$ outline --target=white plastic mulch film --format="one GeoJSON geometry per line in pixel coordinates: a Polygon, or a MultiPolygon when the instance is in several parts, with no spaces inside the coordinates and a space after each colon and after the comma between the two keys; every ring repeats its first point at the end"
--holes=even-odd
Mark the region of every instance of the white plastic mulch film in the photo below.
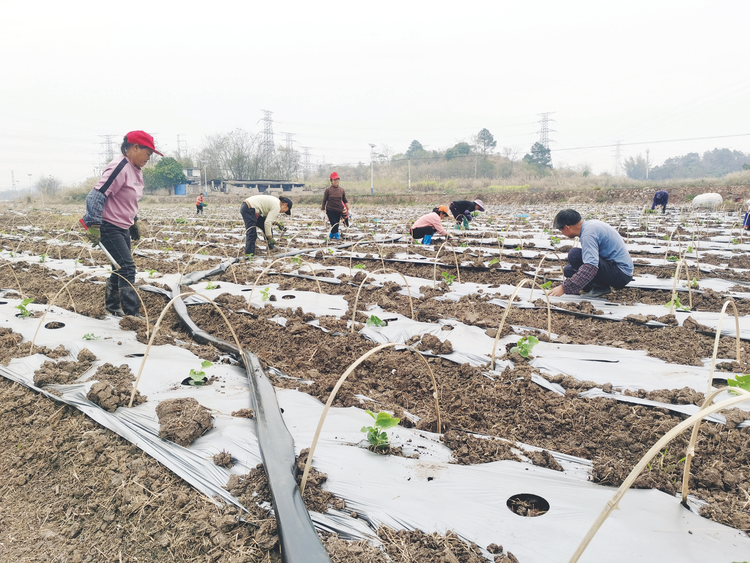
{"type": "MultiPolygon", "coordinates": [[[[558,472],[519,462],[502,461],[472,466],[450,464],[450,451],[431,433],[398,427],[391,431],[392,441],[408,454],[419,453],[419,459],[375,455],[357,445],[363,437],[359,429],[372,419],[359,408],[333,408],[328,416],[314,458],[314,467],[329,476],[325,488],[347,501],[347,510],[311,515],[317,527],[352,539],[365,538],[377,542],[374,532],[378,525],[434,532],[454,531],[462,538],[483,547],[500,542],[523,563],[566,561],[615,490],[589,482],[590,461],[552,452],[565,471],[558,472]],[[519,494],[535,495],[549,502],[549,511],[541,517],[523,518],[507,508],[508,499],[519,494]]],[[[218,379],[211,386],[195,387],[180,384],[190,370],[199,366],[202,359],[183,349],[168,345],[152,347],[138,390],[149,399],[136,407],[108,413],[84,398],[94,381],[88,381],[101,363],[126,364],[137,374],[146,348],[112,318],[92,319],[52,306],[36,338],[36,345],[54,348],[63,341],[73,360],[86,347],[99,359],[75,384],[50,386],[59,396],[50,396],[73,405],[156,458],[207,495],[240,505],[223,487],[232,473],[244,474],[261,462],[255,421],[236,417],[230,413],[253,406],[245,370],[229,364],[215,364],[208,373],[218,379]],[[212,411],[215,427],[187,448],[159,439],[155,408],[160,400],[191,396],[212,411]],[[215,466],[211,457],[226,449],[238,462],[230,470],[215,466]],[[64,328],[46,328],[53,320],[64,328]],[[97,340],[84,340],[85,334],[96,334],[97,340]]],[[[579,560],[587,562],[627,562],[657,558],[662,561],[744,561],[750,558],[750,540],[744,532],[715,523],[683,507],[677,499],[656,490],[629,490],[579,560]]],[[[710,373],[707,359],[702,366],[671,365],[638,351],[557,343],[555,334],[552,341],[538,343],[532,364],[544,373],[569,375],[616,388],[613,395],[594,388],[581,396],[612,396],[621,400],[649,402],[621,395],[622,390],[652,390],[688,387],[704,393],[710,373]]],[[[454,352],[444,358],[481,367],[489,362],[494,340],[484,330],[449,318],[428,324],[375,307],[365,312],[389,319],[388,326],[363,328],[361,334],[377,343],[403,343],[415,335],[431,334],[452,343],[454,352]]],[[[277,389],[277,398],[297,452],[310,446],[323,404],[303,392],[277,389]]],[[[301,307],[304,312],[344,318],[348,305],[343,298],[296,290],[280,291],[276,278],[267,278],[255,289],[250,307],[267,305],[260,292],[267,287],[282,299],[269,303],[276,308],[301,307]]],[[[16,317],[19,298],[0,297],[0,324],[22,334],[26,342],[33,338],[41,319],[16,317]]],[[[456,299],[479,291],[498,295],[485,306],[505,307],[512,287],[457,283],[440,299],[456,299]]],[[[13,360],[0,374],[34,389],[33,373],[48,358],[38,355],[13,360]]],[[[648,305],[621,306],[601,300],[595,306],[615,321],[632,314],[665,315],[663,307],[648,305]]],[[[223,282],[218,290],[206,289],[203,281],[191,287],[210,299],[227,292],[248,297],[248,286],[223,282]]],[[[721,280],[706,279],[700,285],[743,298],[743,292],[721,280]]],[[[432,280],[408,277],[399,293],[417,295],[420,286],[432,286],[432,280]]],[[[550,243],[541,233],[536,247],[517,250],[523,258],[539,256],[550,243]]],[[[671,290],[671,280],[636,278],[633,285],[671,290]]],[[[313,269],[326,269],[334,275],[353,275],[351,268],[327,267],[306,256],[313,269]]],[[[368,283],[403,282],[401,276],[383,273],[371,275],[368,283]]],[[[689,313],[698,323],[715,328],[719,315],[689,313]]],[[[665,250],[657,239],[650,245],[654,263],[665,250]]],[[[740,318],[740,337],[750,337],[750,319],[740,318]]],[[[499,361],[485,376],[496,377],[508,361],[499,361]]],[[[504,267],[515,264],[514,257],[497,253],[504,267]]],[[[531,306],[524,289],[514,306],[531,306]]],[[[734,335],[734,322],[726,318],[721,330],[734,335]]],[[[552,278],[559,265],[547,263],[542,270],[552,278]]],[[[671,406],[687,415],[696,412],[694,406],[671,406]]],[[[554,385],[536,378],[550,393],[561,392],[554,385]]],[[[501,348],[519,339],[513,334],[500,340],[501,348]]],[[[76,266],[60,259],[59,269],[72,271],[76,266]]],[[[423,257],[399,256],[402,261],[425,261],[423,257]]],[[[453,261],[446,255],[440,255],[446,271],[453,261]]],[[[364,260],[368,254],[358,249],[351,256],[364,260]]],[[[504,245],[514,245],[513,234],[505,234],[504,245]]],[[[718,240],[716,252],[724,251],[729,243],[718,240]]],[[[157,281],[172,284],[176,279],[165,275],[157,281]]],[[[366,263],[369,271],[382,267],[375,261],[366,263]]],[[[2,255],[8,261],[34,258],[2,255]]],[[[310,268],[299,267],[297,273],[309,276],[310,268]]],[[[199,295],[187,300],[188,304],[204,301],[199,295]]],[[[31,304],[28,309],[42,311],[47,307],[31,304]]],[[[478,243],[488,234],[477,231],[478,243]]],[[[722,424],[721,414],[709,420],[722,424]]],[[[573,298],[565,297],[552,301],[562,303],[573,298]]],[[[543,297],[537,289],[534,300],[543,297]]],[[[678,314],[679,323],[688,315],[678,314]]],[[[512,327],[519,332],[528,327],[512,327]]]]}

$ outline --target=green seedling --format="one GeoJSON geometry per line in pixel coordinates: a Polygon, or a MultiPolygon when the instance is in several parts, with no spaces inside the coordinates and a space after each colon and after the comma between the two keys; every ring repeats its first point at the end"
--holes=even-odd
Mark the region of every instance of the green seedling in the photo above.
{"type": "Polygon", "coordinates": [[[497,258],[493,258],[489,263],[489,266],[491,266],[500,262],[497,258]]]}
{"type": "Polygon", "coordinates": [[[468,247],[468,243],[467,242],[463,242],[461,245],[461,247],[468,247]]]}
{"type": "Polygon", "coordinates": [[[81,337],[85,340],[89,340],[89,341],[93,340],[97,340],[101,337],[95,335],[94,333],[88,333],[81,337]]]}
{"type": "Polygon", "coordinates": [[[668,256],[668,261],[672,262],[676,262],[679,261],[679,257],[677,256],[670,256],[669,258],[668,256]]]}
{"type": "Polygon", "coordinates": [[[686,253],[691,253],[693,252],[693,248],[692,246],[688,246],[687,251],[686,249],[686,253]]]}
{"type": "Polygon", "coordinates": [[[396,418],[386,412],[379,412],[377,415],[369,410],[365,410],[375,421],[374,426],[363,426],[360,431],[365,433],[368,441],[375,450],[389,447],[389,439],[387,434],[384,430],[397,426],[401,418],[396,418]]]}
{"type": "Polygon", "coordinates": [[[477,211],[473,211],[475,212],[471,212],[471,216],[473,217],[477,217],[479,214],[479,212],[477,211]]]}
{"type": "Polygon", "coordinates": [[[552,282],[550,281],[548,281],[539,286],[543,289],[548,290],[552,287],[552,282]]]}
{"type": "Polygon", "coordinates": [[[204,249],[200,251],[200,254],[202,255],[206,255],[209,253],[204,249]]]}
{"type": "Polygon", "coordinates": [[[45,262],[47,258],[47,254],[46,253],[42,253],[40,256],[39,262],[42,263],[44,263],[45,262]]]}
{"type": "Polygon", "coordinates": [[[328,248],[327,251],[330,255],[333,255],[334,253],[334,249],[330,248],[328,248]]]}
{"type": "Polygon", "coordinates": [[[158,271],[154,269],[150,269],[146,271],[148,272],[150,278],[156,277],[156,275],[158,272],[158,271]]]}
{"type": "Polygon", "coordinates": [[[179,224],[183,224],[187,223],[187,220],[183,218],[176,218],[175,221],[175,223],[179,224]]]}
{"type": "Polygon", "coordinates": [[[740,240],[736,238],[735,237],[732,241],[732,244],[736,244],[734,245],[740,244],[740,240]]]}
{"type": "Polygon", "coordinates": [[[554,245],[559,244],[561,241],[560,237],[554,236],[550,238],[550,241],[553,246],[554,245]]]}
{"type": "Polygon", "coordinates": [[[516,346],[512,347],[510,351],[511,353],[516,352],[524,358],[528,358],[534,346],[539,343],[539,339],[531,335],[522,337],[517,343],[516,346]]]}
{"type": "Polygon", "coordinates": [[[23,300],[20,304],[14,307],[20,310],[20,315],[24,318],[30,317],[32,313],[27,309],[27,305],[28,305],[34,301],[33,298],[28,298],[23,300]]]}
{"type": "Polygon", "coordinates": [[[369,327],[383,327],[387,326],[387,322],[382,320],[378,317],[374,315],[371,315],[365,324],[369,327]]]}
{"type": "Polygon", "coordinates": [[[189,384],[195,386],[199,386],[204,384],[204,378],[207,376],[203,370],[209,367],[213,367],[213,363],[209,361],[202,361],[200,370],[191,369],[189,373],[190,379],[189,384]]]}
{"type": "Polygon", "coordinates": [[[667,235],[665,235],[661,238],[664,240],[669,240],[669,236],[667,235]]]}
{"type": "Polygon", "coordinates": [[[745,390],[750,392],[750,374],[743,375],[736,375],[734,379],[728,379],[727,384],[731,387],[737,387],[745,390]]]}
{"type": "Polygon", "coordinates": [[[503,247],[505,238],[498,237],[498,245],[503,247]]]}
{"type": "Polygon", "coordinates": [[[355,269],[360,270],[364,270],[366,269],[366,265],[364,264],[357,264],[352,267],[355,269]]]}
{"type": "Polygon", "coordinates": [[[515,250],[517,251],[521,251],[521,249],[520,245],[516,247],[515,250]]]}
{"type": "Polygon", "coordinates": [[[442,272],[441,274],[446,285],[451,286],[456,277],[456,276],[447,272],[442,272]]]}
{"type": "Polygon", "coordinates": [[[699,283],[698,283],[696,278],[694,277],[690,283],[690,286],[693,288],[699,288],[699,283]]]}
{"type": "Polygon", "coordinates": [[[292,263],[296,265],[298,267],[300,267],[302,261],[300,257],[296,256],[291,259],[292,263]]]}
{"type": "Polygon", "coordinates": [[[680,311],[690,311],[689,307],[682,304],[680,300],[679,296],[675,295],[673,300],[671,300],[664,305],[664,307],[669,308],[675,307],[673,308],[680,311]]]}
{"type": "Polygon", "coordinates": [[[267,287],[260,291],[261,297],[263,301],[267,301],[270,297],[270,287],[267,287]]]}
{"type": "Polygon", "coordinates": [[[253,253],[248,253],[250,254],[245,254],[244,256],[247,261],[249,261],[253,259],[254,255],[253,253]]]}
{"type": "Polygon", "coordinates": [[[217,288],[218,287],[217,284],[216,284],[211,281],[210,280],[207,284],[205,289],[208,290],[212,290],[217,288]]]}

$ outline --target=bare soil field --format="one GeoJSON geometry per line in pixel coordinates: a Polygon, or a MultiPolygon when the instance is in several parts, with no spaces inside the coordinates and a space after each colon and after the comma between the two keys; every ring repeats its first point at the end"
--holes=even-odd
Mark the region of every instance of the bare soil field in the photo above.
{"type": "MultiPolygon", "coordinates": [[[[619,358],[622,351],[638,351],[671,370],[703,369],[710,365],[716,340],[715,317],[730,298],[742,318],[750,314],[750,241],[737,229],[735,212],[699,213],[675,210],[666,216],[644,216],[638,207],[591,206],[586,213],[616,226],[631,247],[637,282],[600,300],[570,299],[555,303],[549,314],[542,290],[521,289],[525,307],[507,306],[512,287],[537,275],[539,282],[558,279],[569,241],[556,241],[548,221],[557,207],[538,206],[505,210],[499,205],[476,218],[468,231],[454,231],[453,251],[412,244],[405,227],[424,210],[398,210],[388,217],[363,208],[339,242],[328,239],[326,227],[312,209],[300,209],[287,223],[277,254],[290,253],[274,265],[263,250],[254,260],[236,263],[210,277],[219,309],[206,301],[188,306],[190,318],[206,333],[255,353],[277,389],[305,393],[325,403],[348,366],[378,345],[367,328],[374,315],[394,326],[406,322],[427,323],[436,330],[405,329],[404,341],[367,358],[340,387],[332,406],[392,412],[406,428],[438,434],[454,464],[472,466],[507,460],[563,472],[552,453],[591,460],[590,481],[604,487],[618,487],[651,446],[687,416],[669,408],[621,401],[613,394],[670,405],[703,405],[705,387],[631,388],[607,380],[605,363],[595,382],[583,374],[554,371],[500,343],[495,366],[460,357],[464,342],[449,336],[467,326],[493,340],[534,335],[545,345],[598,347],[619,358]],[[344,310],[317,314],[296,303],[306,294],[344,301],[344,310]],[[681,275],[680,307],[674,308],[673,280],[677,261],[684,260],[689,276],[681,275]],[[539,377],[560,388],[558,394],[537,383],[539,377]],[[589,396],[597,388],[611,395],[589,396]]],[[[229,479],[224,488],[246,508],[209,498],[134,445],[75,408],[0,377],[0,429],[6,445],[0,454],[0,468],[6,476],[0,497],[0,561],[280,561],[279,536],[263,465],[229,479]]],[[[86,266],[102,266],[103,256],[84,242],[74,227],[75,208],[46,211],[16,210],[0,214],[0,283],[3,318],[15,315],[19,298],[33,299],[33,305],[54,305],[90,319],[105,319],[103,273],[84,275],[86,266]]],[[[145,237],[133,245],[140,292],[150,323],[127,316],[119,325],[146,345],[168,298],[140,286],[170,289],[175,281],[183,293],[201,293],[206,284],[181,284],[183,275],[209,270],[238,257],[243,243],[239,217],[228,205],[195,219],[179,208],[147,206],[145,237]]],[[[750,424],[747,410],[725,410],[726,424],[702,423],[690,471],[689,493],[701,502],[702,517],[746,533],[750,532],[750,424]]],[[[453,532],[382,527],[358,513],[351,517],[367,524],[380,542],[346,541],[320,529],[321,540],[332,561],[525,562],[506,530],[498,528],[492,544],[477,545],[453,532]]],[[[93,402],[109,412],[126,408],[136,374],[111,364],[92,375],[91,365],[109,358],[68,354],[70,335],[61,331],[58,348],[36,348],[47,360],[33,380],[54,395],[58,385],[95,382],[93,402]]],[[[685,431],[651,460],[632,486],[679,496],[690,433],[685,431]]],[[[216,364],[227,363],[226,352],[195,340],[173,308],[166,310],[153,345],[177,347],[216,364]]],[[[733,332],[718,339],[714,387],[750,370],[746,340],[738,348],[733,332]]],[[[324,514],[329,508],[351,512],[345,501],[330,492],[323,473],[315,473],[303,498],[309,510],[324,514]]],[[[0,325],[0,363],[6,367],[29,356],[32,344],[5,320],[0,325]]],[[[412,456],[395,447],[387,455],[412,456]]],[[[734,322],[727,317],[722,328],[734,330],[734,322]]],[[[231,455],[213,461],[231,465],[231,455]]],[[[149,400],[140,394],[134,406],[149,400]]]]}

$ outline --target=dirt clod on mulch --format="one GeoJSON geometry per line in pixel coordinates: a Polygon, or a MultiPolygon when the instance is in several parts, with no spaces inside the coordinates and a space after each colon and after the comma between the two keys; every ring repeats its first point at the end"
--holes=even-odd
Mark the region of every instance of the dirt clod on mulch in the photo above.
{"type": "Polygon", "coordinates": [[[251,409],[242,409],[233,412],[230,414],[234,417],[253,419],[254,417],[254,411],[251,409]]]}
{"type": "MultiPolygon", "coordinates": [[[[129,405],[133,389],[134,377],[130,368],[126,363],[117,368],[108,362],[98,368],[96,372],[89,380],[96,380],[86,398],[109,412],[113,412],[119,407],[124,407],[129,405]]],[[[136,391],[133,401],[133,407],[147,401],[147,397],[136,391]]]]}
{"type": "Polygon", "coordinates": [[[228,451],[222,450],[220,453],[213,456],[213,460],[214,464],[221,467],[230,468],[234,465],[235,461],[233,459],[231,455],[228,451]]]}
{"type": "MultiPolygon", "coordinates": [[[[59,362],[45,361],[34,374],[34,383],[39,387],[52,384],[69,384],[73,382],[89,369],[92,367],[93,361],[97,358],[89,351],[86,348],[79,353],[78,361],[63,361],[59,362]]],[[[68,353],[61,344],[53,353],[60,353],[69,354],[68,353]]]]}
{"type": "Polygon", "coordinates": [[[164,439],[172,441],[180,445],[187,447],[196,439],[204,434],[213,427],[211,416],[208,410],[192,398],[181,398],[162,401],[156,408],[156,413],[159,419],[160,425],[159,436],[164,439]]]}

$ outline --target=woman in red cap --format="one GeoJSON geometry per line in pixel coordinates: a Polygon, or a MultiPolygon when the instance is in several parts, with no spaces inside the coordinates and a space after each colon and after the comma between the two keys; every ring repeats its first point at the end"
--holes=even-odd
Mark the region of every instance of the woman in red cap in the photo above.
{"type": "Polygon", "coordinates": [[[117,316],[130,315],[139,316],[140,301],[134,288],[136,271],[131,251],[131,240],[139,240],[140,236],[137,220],[138,202],[142,196],[144,185],[142,169],[148,162],[153,153],[163,156],[155,147],[153,137],[144,131],[133,131],[125,135],[121,148],[122,155],[112,160],[103,172],[102,177],[86,198],[86,212],[82,220],[87,229],[87,237],[95,245],[101,244],[119,265],[120,269],[112,273],[107,283],[105,293],[105,307],[108,312],[117,316]]]}
{"type": "Polygon", "coordinates": [[[331,185],[325,190],[322,203],[321,210],[325,211],[332,227],[329,234],[329,239],[340,239],[339,226],[342,220],[342,213],[347,209],[345,205],[348,201],[344,190],[339,187],[340,178],[337,172],[333,172],[330,176],[331,185]]]}

